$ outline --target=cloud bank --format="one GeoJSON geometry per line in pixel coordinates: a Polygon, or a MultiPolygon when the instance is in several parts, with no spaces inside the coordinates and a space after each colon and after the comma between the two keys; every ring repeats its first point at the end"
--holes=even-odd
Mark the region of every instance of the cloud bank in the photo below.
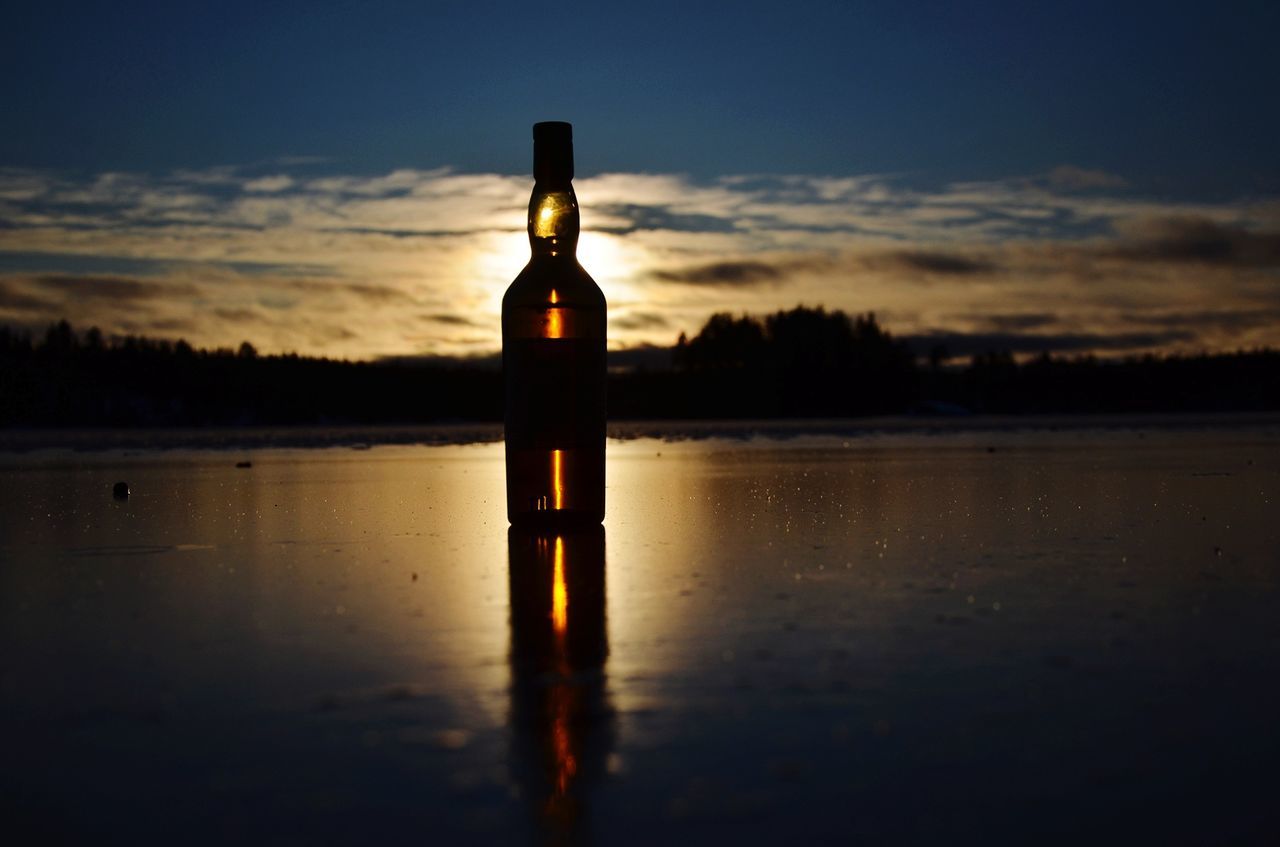
{"type": "MultiPolygon", "coordinates": [[[[1280,344],[1280,203],[1270,198],[1221,204],[1133,197],[1120,176],[1064,165],[1045,174],[924,187],[899,176],[732,175],[704,182],[673,174],[605,174],[576,180],[584,227],[579,256],[610,298],[613,347],[671,344],[678,331],[695,332],[713,311],[767,311],[803,303],[877,314],[894,333],[921,339],[946,339],[953,352],[992,343],[1015,349],[1110,353],[1218,350],[1280,344]]],[[[497,350],[500,296],[528,257],[524,225],[530,181],[526,177],[403,169],[375,175],[316,173],[317,163],[275,162],[266,170],[230,167],[162,174],[108,173],[85,176],[0,167],[0,322],[35,327],[61,317],[110,332],[182,336],[196,345],[227,346],[248,338],[260,349],[359,358],[399,355],[472,355],[497,350]]]]}

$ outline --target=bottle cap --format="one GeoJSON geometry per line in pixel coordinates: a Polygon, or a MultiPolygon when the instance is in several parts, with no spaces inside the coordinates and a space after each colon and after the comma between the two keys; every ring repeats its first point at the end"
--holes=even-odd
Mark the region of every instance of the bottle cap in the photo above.
{"type": "Polygon", "coordinates": [[[536,123],[533,127],[534,151],[534,173],[535,181],[544,182],[572,181],[574,174],[572,135],[572,125],[567,122],[551,121],[536,123]]]}

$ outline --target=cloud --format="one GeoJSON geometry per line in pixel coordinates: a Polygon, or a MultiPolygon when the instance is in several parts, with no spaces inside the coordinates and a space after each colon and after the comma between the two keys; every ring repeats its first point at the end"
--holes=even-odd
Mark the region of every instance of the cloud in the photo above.
{"type": "Polygon", "coordinates": [[[16,312],[56,315],[60,303],[37,295],[23,288],[15,279],[0,279],[0,310],[16,312]]]}
{"type": "Polygon", "coordinates": [[[895,263],[906,269],[941,275],[954,275],[961,276],[994,271],[995,267],[992,263],[968,257],[955,253],[921,250],[907,250],[884,253],[879,258],[890,263],[895,263]]]}
{"type": "Polygon", "coordinates": [[[107,300],[125,303],[181,296],[193,293],[190,286],[168,283],[163,283],[118,276],[44,274],[30,277],[28,284],[34,288],[78,299],[107,300]]]}
{"type": "Polygon", "coordinates": [[[1002,332],[1035,329],[1053,325],[1059,322],[1058,316],[1052,313],[1036,312],[1022,313],[996,314],[980,316],[972,320],[998,332],[1002,332]]]}
{"type": "Polygon", "coordinates": [[[445,182],[450,175],[449,169],[425,171],[413,169],[399,169],[382,176],[371,177],[349,176],[330,176],[313,178],[303,185],[307,190],[322,194],[340,194],[383,198],[408,195],[434,184],[445,182]]]}
{"type": "MultiPolygon", "coordinates": [[[[1280,308],[1280,201],[1210,203],[1138,197],[1115,175],[1067,164],[1038,175],[934,185],[893,174],[846,175],[758,174],[695,180],[679,174],[603,174],[576,181],[585,226],[579,254],[613,306],[612,345],[671,344],[676,330],[694,331],[732,295],[734,309],[763,313],[805,302],[853,312],[876,311],[897,334],[927,335],[944,326],[960,339],[1015,340],[1038,349],[1051,342],[1101,352],[1140,349],[1147,340],[1174,349],[1280,345],[1280,321],[1260,320],[1280,308]]],[[[387,355],[466,354],[498,349],[500,296],[528,257],[524,228],[530,181],[524,176],[403,168],[370,175],[341,173],[330,162],[278,161],[152,174],[118,172],[84,175],[0,167],[0,308],[6,321],[66,316],[77,324],[158,333],[180,325],[195,345],[234,345],[247,336],[263,352],[286,350],[363,358],[387,355]]]]}
{"type": "Polygon", "coordinates": [[[1120,316],[1124,322],[1140,326],[1179,327],[1199,333],[1209,329],[1224,331],[1229,333],[1280,325],[1280,308],[1244,310],[1229,310],[1213,309],[1197,311],[1157,312],[1150,313],[1136,312],[1125,313],[1120,316]]]}
{"type": "Polygon", "coordinates": [[[477,234],[488,230],[425,230],[403,229],[371,227],[328,227],[318,231],[323,232],[353,235],[377,235],[395,239],[424,238],[430,239],[453,238],[463,234],[477,234]]]}
{"type": "MultiPolygon", "coordinates": [[[[205,186],[214,186],[235,185],[239,179],[239,167],[232,165],[197,169],[179,169],[172,172],[170,176],[172,183],[205,186]]],[[[146,177],[141,175],[115,173],[102,176],[117,181],[133,180],[146,181],[146,177]]]]}
{"type": "Polygon", "coordinates": [[[1052,169],[1046,176],[1047,184],[1056,189],[1070,191],[1123,188],[1128,184],[1126,180],[1119,176],[1099,170],[1092,170],[1064,164],[1052,169]]]}
{"type": "Polygon", "coordinates": [[[213,310],[213,314],[219,318],[232,323],[244,324],[255,323],[261,321],[263,316],[255,310],[246,308],[218,308],[213,310]]]}
{"type": "Polygon", "coordinates": [[[0,167],[0,200],[21,201],[29,201],[38,198],[48,191],[52,180],[42,172],[19,168],[0,167]]]}
{"type": "Polygon", "coordinates": [[[672,270],[658,270],[653,273],[654,278],[667,282],[726,287],[752,287],[764,284],[777,284],[785,278],[786,274],[783,268],[761,261],[725,261],[672,270]]]}
{"type": "Polygon", "coordinates": [[[610,326],[622,330],[639,330],[668,329],[671,325],[670,319],[660,313],[643,311],[637,312],[633,311],[611,318],[609,322],[610,326]]]}
{"type": "Polygon", "coordinates": [[[614,203],[601,205],[591,211],[595,220],[591,229],[618,235],[623,235],[642,230],[674,230],[686,232],[731,232],[736,228],[732,219],[715,215],[677,212],[664,205],[646,205],[634,203],[614,203]],[[616,223],[599,224],[600,216],[616,219],[616,223]]]}
{"type": "Polygon", "coordinates": [[[477,325],[475,321],[463,315],[443,313],[431,314],[421,315],[420,319],[424,321],[453,326],[458,326],[473,327],[477,325]]]}
{"type": "Polygon", "coordinates": [[[743,288],[781,285],[800,272],[826,268],[832,264],[830,260],[823,256],[814,255],[801,257],[790,256],[783,258],[762,257],[758,259],[715,262],[678,268],[657,269],[652,272],[652,278],[663,282],[680,283],[697,286],[743,288]]]}
{"type": "Polygon", "coordinates": [[[411,295],[397,288],[385,285],[354,283],[347,283],[339,286],[339,290],[352,294],[363,300],[381,303],[411,303],[415,300],[411,295]]]}
{"type": "Polygon", "coordinates": [[[280,289],[301,292],[316,295],[351,295],[361,300],[377,303],[414,303],[412,296],[400,289],[387,285],[351,282],[339,280],[312,279],[300,278],[279,280],[273,287],[280,289]]]}
{"type": "Polygon", "coordinates": [[[276,193],[288,189],[295,184],[293,179],[286,175],[280,175],[265,176],[246,181],[243,185],[243,189],[248,192],[276,193]]]}
{"type": "Polygon", "coordinates": [[[1112,255],[1138,261],[1180,262],[1262,268],[1280,268],[1280,230],[1254,231],[1241,226],[1224,224],[1204,217],[1180,216],[1176,217],[1148,217],[1120,223],[1123,242],[1109,250],[1112,255]]]}

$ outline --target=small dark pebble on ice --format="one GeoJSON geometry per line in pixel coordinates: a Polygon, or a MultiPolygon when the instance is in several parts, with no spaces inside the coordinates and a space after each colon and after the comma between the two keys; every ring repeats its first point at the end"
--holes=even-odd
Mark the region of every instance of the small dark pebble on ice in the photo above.
{"type": "Polygon", "coordinates": [[[235,468],[243,469],[252,468],[252,461],[240,461],[235,464],[235,468]]]}
{"type": "Polygon", "coordinates": [[[128,484],[122,480],[113,485],[113,496],[117,499],[127,499],[130,495],[130,490],[128,484]]]}

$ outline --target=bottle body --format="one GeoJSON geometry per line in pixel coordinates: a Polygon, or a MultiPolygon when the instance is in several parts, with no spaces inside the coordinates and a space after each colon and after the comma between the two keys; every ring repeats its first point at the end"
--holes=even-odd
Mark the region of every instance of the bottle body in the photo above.
{"type": "Polygon", "coordinates": [[[604,517],[606,386],[606,303],[602,292],[574,256],[578,233],[578,211],[572,188],[572,154],[557,147],[543,153],[528,211],[532,259],[507,290],[502,307],[503,365],[505,393],[504,409],[508,519],[514,525],[554,527],[578,524],[599,524],[604,517]]]}
{"type": "Polygon", "coordinates": [[[508,519],[512,524],[599,524],[604,518],[604,493],[606,348],[604,297],[579,265],[534,259],[513,284],[503,302],[503,355],[508,519]],[[566,289],[586,289],[566,303],[566,289]]]}

